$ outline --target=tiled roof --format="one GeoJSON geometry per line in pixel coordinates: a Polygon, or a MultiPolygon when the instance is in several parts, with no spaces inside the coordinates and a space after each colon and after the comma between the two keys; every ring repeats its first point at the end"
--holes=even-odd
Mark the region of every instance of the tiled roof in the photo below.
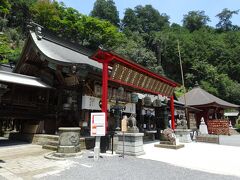
{"type": "MultiPolygon", "coordinates": [[[[186,100],[186,104],[189,106],[198,106],[209,105],[213,104],[226,108],[238,108],[239,106],[240,105],[236,105],[223,100],[207,92],[201,88],[199,87],[195,87],[190,91],[185,94],[186,100]]],[[[179,98],[179,101],[184,103],[184,96],[183,96],[179,98]]]]}

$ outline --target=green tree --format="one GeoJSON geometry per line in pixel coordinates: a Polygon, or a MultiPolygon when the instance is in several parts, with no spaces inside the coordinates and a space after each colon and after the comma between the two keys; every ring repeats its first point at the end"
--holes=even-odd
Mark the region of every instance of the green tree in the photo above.
{"type": "Polygon", "coordinates": [[[116,46],[114,50],[118,53],[127,58],[132,60],[141,65],[159,74],[164,74],[164,72],[160,64],[157,63],[157,59],[155,55],[151,50],[144,47],[145,42],[144,41],[142,37],[140,36],[138,32],[134,32],[136,33],[132,33],[131,37],[125,38],[120,45],[116,46]]]}
{"type": "Polygon", "coordinates": [[[16,28],[21,29],[22,32],[25,36],[27,33],[27,24],[30,20],[32,17],[30,10],[32,5],[38,1],[36,0],[9,0],[9,1],[11,5],[11,9],[8,16],[8,27],[11,28],[16,28]]]}
{"type": "Polygon", "coordinates": [[[96,3],[95,1],[93,9],[90,14],[90,15],[94,17],[100,18],[101,19],[110,21],[110,22],[116,26],[119,26],[120,19],[119,18],[119,14],[115,5],[114,1],[112,0],[96,0],[96,3]]]}
{"type": "Polygon", "coordinates": [[[87,16],[82,16],[80,20],[77,22],[77,26],[79,34],[79,37],[82,45],[84,45],[93,49],[97,48],[99,45],[103,45],[104,47],[112,49],[112,47],[121,43],[124,36],[122,33],[118,32],[118,29],[108,21],[100,20],[99,19],[87,16]]]}
{"type": "Polygon", "coordinates": [[[209,20],[211,19],[207,16],[206,16],[204,11],[191,11],[186,15],[184,15],[183,22],[183,26],[187,28],[190,32],[192,32],[196,30],[198,30],[203,27],[207,25],[207,22],[211,21],[209,20]]]}
{"type": "MultiPolygon", "coordinates": [[[[144,6],[135,6],[134,10],[130,8],[126,9],[124,17],[121,24],[121,28],[126,35],[126,36],[131,37],[136,33],[141,36],[142,42],[141,44],[143,49],[140,49],[144,52],[147,49],[146,55],[147,53],[149,57],[149,61],[145,59],[145,63],[139,63],[158,73],[164,74],[162,66],[162,58],[163,50],[165,47],[165,36],[159,31],[169,26],[169,20],[168,22],[169,17],[165,14],[161,14],[155,9],[150,5],[144,6]]],[[[132,56],[133,59],[138,59],[138,56],[132,56]]],[[[135,42],[138,43],[140,42],[135,42]]]]}
{"type": "Polygon", "coordinates": [[[177,98],[178,98],[184,95],[185,92],[183,91],[185,90],[183,86],[179,86],[181,87],[176,87],[174,92],[177,98]]]}
{"type": "Polygon", "coordinates": [[[8,0],[0,0],[0,15],[5,19],[7,14],[9,14],[11,6],[11,5],[8,0]]]}
{"type": "Polygon", "coordinates": [[[33,20],[43,26],[49,28],[57,28],[59,27],[57,23],[60,21],[59,14],[60,16],[61,11],[59,11],[58,7],[58,3],[56,2],[51,2],[50,0],[47,0],[43,1],[39,1],[32,6],[31,9],[31,13],[33,16],[33,20]]]}
{"type": "Polygon", "coordinates": [[[62,3],[53,2],[47,1],[39,1],[33,6],[32,11],[33,16],[35,21],[40,24],[56,33],[58,35],[68,40],[75,42],[93,49],[97,48],[99,45],[103,45],[106,47],[110,47],[120,42],[123,36],[123,34],[119,32],[116,26],[112,25],[109,21],[101,20],[97,18],[86,16],[81,14],[76,10],[72,8],[68,8],[62,3]]]}
{"type": "Polygon", "coordinates": [[[9,47],[9,43],[7,38],[8,37],[4,35],[0,35],[0,43],[1,41],[0,46],[0,63],[7,63],[8,61],[7,57],[10,53],[11,55],[11,48],[9,47]]]}
{"type": "Polygon", "coordinates": [[[123,20],[121,22],[121,29],[126,31],[124,32],[127,33],[128,33],[127,31],[136,31],[138,28],[138,20],[137,16],[134,11],[133,9],[129,8],[128,7],[125,11],[123,20]]]}
{"type": "Polygon", "coordinates": [[[16,43],[16,39],[14,38],[18,38],[12,34],[16,33],[16,30],[13,29],[8,32],[10,34],[0,34],[0,63],[8,63],[9,61],[16,62],[18,59],[20,55],[22,48],[23,43],[22,41],[18,42],[18,44],[16,43]],[[12,38],[10,41],[10,36],[13,35],[11,38],[12,38]],[[14,30],[15,32],[13,32],[14,30]]]}
{"type": "Polygon", "coordinates": [[[221,30],[225,31],[229,31],[229,30],[233,29],[234,25],[233,27],[231,19],[234,14],[236,14],[237,15],[239,11],[240,10],[236,10],[232,11],[226,8],[224,8],[220,13],[215,16],[219,18],[219,21],[217,25],[215,26],[221,30]]]}
{"type": "Polygon", "coordinates": [[[166,49],[168,38],[169,38],[168,35],[163,32],[159,31],[157,32],[153,32],[149,35],[149,39],[147,43],[147,45],[154,53],[155,51],[155,55],[157,59],[157,65],[162,66],[162,62],[166,49]]]}
{"type": "Polygon", "coordinates": [[[123,20],[122,21],[122,29],[125,30],[136,31],[142,33],[149,33],[152,31],[158,31],[163,29],[164,27],[169,25],[169,17],[165,14],[161,14],[155,9],[150,5],[142,6],[139,5],[134,8],[134,10],[130,9],[131,8],[126,9],[123,20]]]}
{"type": "Polygon", "coordinates": [[[8,21],[6,18],[6,17],[9,13],[11,8],[11,5],[8,0],[0,0],[0,32],[4,31],[5,27],[6,28],[8,21]]]}

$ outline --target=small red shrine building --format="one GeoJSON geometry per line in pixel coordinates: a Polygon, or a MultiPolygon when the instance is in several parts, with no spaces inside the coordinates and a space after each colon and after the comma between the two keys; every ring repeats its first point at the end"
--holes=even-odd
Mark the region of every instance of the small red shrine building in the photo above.
{"type": "MultiPolygon", "coordinates": [[[[201,110],[203,110],[196,113],[197,126],[199,126],[202,116],[207,124],[212,122],[214,122],[210,120],[217,120],[224,119],[224,110],[233,108],[235,109],[239,108],[239,105],[233,104],[223,100],[207,92],[200,87],[199,86],[194,88],[185,94],[186,104],[188,106],[190,106],[201,110]]],[[[184,96],[183,96],[179,98],[180,102],[184,103],[184,96]]]]}

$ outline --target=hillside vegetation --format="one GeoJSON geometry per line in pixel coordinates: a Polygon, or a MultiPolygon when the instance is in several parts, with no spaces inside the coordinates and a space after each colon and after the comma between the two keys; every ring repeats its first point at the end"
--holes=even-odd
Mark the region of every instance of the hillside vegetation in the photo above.
{"type": "MultiPolygon", "coordinates": [[[[131,59],[155,72],[166,76],[176,81],[181,83],[181,78],[178,51],[178,43],[179,41],[181,55],[183,63],[184,76],[187,89],[193,88],[197,81],[202,88],[215,95],[228,101],[235,103],[240,104],[240,63],[238,63],[240,56],[240,28],[232,23],[230,18],[234,15],[238,15],[238,11],[232,11],[228,9],[224,9],[216,15],[220,19],[216,27],[211,27],[206,24],[211,20],[203,11],[191,11],[183,17],[183,25],[175,24],[170,24],[168,15],[160,12],[150,5],[142,6],[137,6],[133,9],[128,8],[125,12],[124,18],[120,20],[114,1],[110,0],[97,0],[92,11],[89,16],[84,15],[73,8],[67,7],[62,3],[46,0],[0,0],[0,63],[15,62],[18,60],[23,44],[24,39],[27,37],[27,23],[31,20],[51,30],[57,35],[92,49],[96,49],[100,45],[105,47],[131,59]]],[[[181,87],[177,92],[181,94],[181,87]]]]}

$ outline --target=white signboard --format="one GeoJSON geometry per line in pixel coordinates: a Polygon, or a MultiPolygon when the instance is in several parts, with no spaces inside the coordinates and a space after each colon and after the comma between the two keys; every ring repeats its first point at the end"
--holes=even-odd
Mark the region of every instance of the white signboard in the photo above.
{"type": "Polygon", "coordinates": [[[105,119],[105,113],[103,112],[99,113],[91,113],[91,136],[105,136],[106,132],[105,119]]]}
{"type": "MultiPolygon", "coordinates": [[[[102,99],[96,97],[90,96],[86,96],[86,95],[82,97],[82,109],[97,110],[101,110],[100,104],[100,100],[102,99]]],[[[128,103],[124,106],[126,107],[124,111],[122,112],[129,113],[136,113],[136,104],[132,103],[128,103]]],[[[110,110],[110,104],[108,104],[108,110],[110,110]]]]}
{"type": "MultiPolygon", "coordinates": [[[[82,109],[97,110],[101,110],[100,104],[100,100],[102,99],[96,97],[90,96],[86,96],[86,95],[82,97],[82,109]]],[[[109,106],[108,104],[108,108],[109,110],[109,106]]]]}

